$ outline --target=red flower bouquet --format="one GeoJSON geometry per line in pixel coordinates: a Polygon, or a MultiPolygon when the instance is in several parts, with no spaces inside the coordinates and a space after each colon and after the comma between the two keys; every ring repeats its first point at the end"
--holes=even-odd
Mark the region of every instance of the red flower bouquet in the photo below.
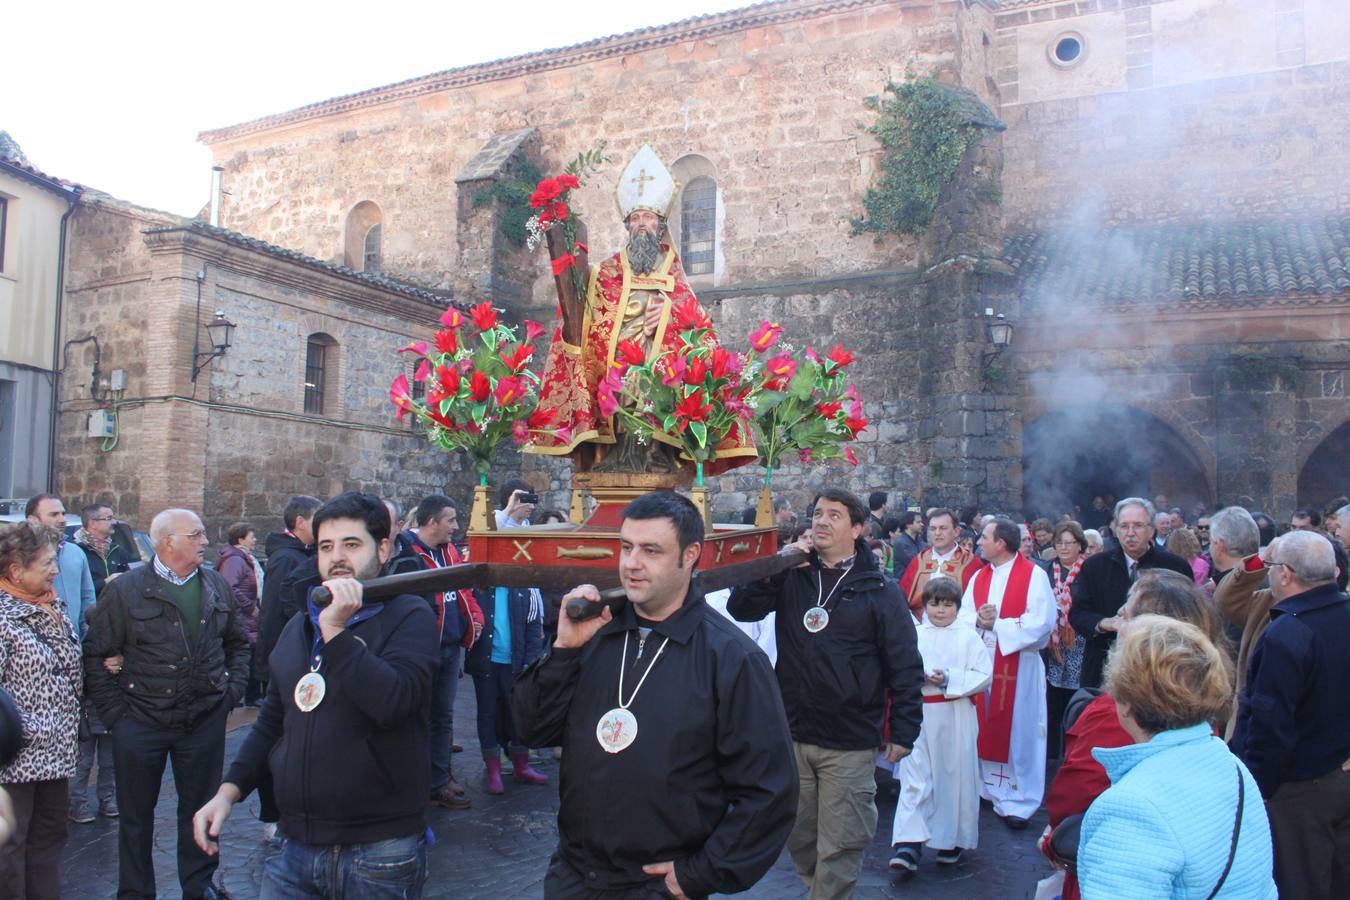
{"type": "Polygon", "coordinates": [[[534,341],[545,332],[537,322],[525,322],[525,339],[517,341],[517,329],[499,322],[496,310],[486,301],[470,310],[471,329],[465,327],[465,316],[453,307],[440,317],[443,328],[436,332],[432,345],[420,340],[398,350],[418,357],[413,381],[425,384],[425,397],[414,400],[407,375],[399,375],[390,386],[390,398],[400,422],[411,414],[426,430],[429,441],[445,449],[465,452],[472,460],[477,473],[484,477],[489,473],[493,451],[508,437],[520,445],[534,433],[554,433],[552,411],[536,410],[539,376],[527,368],[535,350],[534,341]]]}

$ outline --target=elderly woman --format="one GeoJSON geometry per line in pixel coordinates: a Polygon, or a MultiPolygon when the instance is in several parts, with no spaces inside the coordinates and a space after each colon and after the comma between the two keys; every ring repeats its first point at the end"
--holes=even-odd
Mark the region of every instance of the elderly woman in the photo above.
{"type": "Polygon", "coordinates": [[[23,522],[0,531],[0,686],[11,695],[23,719],[23,747],[12,762],[0,769],[0,782],[14,803],[15,831],[9,843],[0,852],[0,893],[11,898],[60,896],[60,859],[67,837],[68,779],[76,773],[82,682],[81,650],[63,601],[57,597],[53,586],[57,573],[56,554],[61,535],[55,529],[23,522]]]}
{"type": "MultiPolygon", "coordinates": [[[[1086,705],[1065,734],[1063,761],[1047,792],[1045,800],[1050,823],[1041,839],[1042,850],[1053,857],[1048,848],[1052,834],[1068,817],[1081,815],[1110,784],[1107,772],[1093,754],[1094,748],[1122,747],[1133,743],[1133,738],[1121,725],[1113,698],[1106,693],[1094,692],[1098,695],[1086,705]]],[[[1165,616],[1197,626],[1216,647],[1227,648],[1223,622],[1211,604],[1192,580],[1181,574],[1167,570],[1146,570],[1131,588],[1120,614],[1127,630],[1134,617],[1145,615],[1165,616]]],[[[1063,900],[1075,900],[1079,897],[1077,884],[1071,871],[1064,885],[1063,900]]],[[[1220,733],[1228,714],[1227,709],[1212,722],[1216,733],[1220,733]]]]}
{"type": "Polygon", "coordinates": [[[1116,706],[1121,725],[1134,740],[1133,745],[1095,750],[1113,785],[1094,801],[1084,817],[1077,861],[1078,878],[1083,897],[1277,898],[1269,823],[1255,779],[1213,731],[1212,720],[1227,714],[1232,686],[1231,661],[1195,625],[1152,614],[1134,619],[1118,640],[1108,661],[1105,685],[1116,706]]]}
{"type": "Polygon", "coordinates": [[[1079,687],[1085,639],[1076,633],[1068,620],[1072,602],[1070,590],[1086,559],[1087,541],[1082,528],[1076,522],[1068,521],[1054,527],[1051,545],[1056,555],[1049,563],[1049,572],[1057,607],[1056,623],[1046,650],[1047,692],[1047,749],[1049,760],[1061,757],[1063,715],[1070,698],[1079,687]]]}
{"type": "Polygon", "coordinates": [[[1190,564],[1196,585],[1203,585],[1209,576],[1210,564],[1201,553],[1201,548],[1197,537],[1188,528],[1174,529],[1168,536],[1165,546],[1167,551],[1183,558],[1190,564]]]}
{"type": "Polygon", "coordinates": [[[1096,529],[1085,529],[1084,534],[1087,544],[1087,548],[1085,555],[1090,557],[1103,551],[1103,539],[1100,531],[1096,529]]]}

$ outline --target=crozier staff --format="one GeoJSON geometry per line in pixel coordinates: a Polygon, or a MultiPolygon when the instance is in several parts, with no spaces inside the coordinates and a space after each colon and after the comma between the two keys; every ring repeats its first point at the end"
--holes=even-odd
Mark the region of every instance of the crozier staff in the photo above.
{"type": "MultiPolygon", "coordinates": [[[[692,577],[701,549],[703,521],[690,501],[672,492],[655,492],[633,501],[622,511],[620,577],[630,602],[619,611],[577,623],[562,614],[552,652],[523,673],[515,685],[516,730],[529,746],[563,745],[558,848],[548,866],[546,898],[645,897],[665,891],[678,898],[747,890],[765,874],[779,854],[791,829],[798,788],[786,720],[769,660],[754,642],[707,604],[692,577]]],[[[595,586],[583,584],[564,597],[600,600],[595,586]]]]}

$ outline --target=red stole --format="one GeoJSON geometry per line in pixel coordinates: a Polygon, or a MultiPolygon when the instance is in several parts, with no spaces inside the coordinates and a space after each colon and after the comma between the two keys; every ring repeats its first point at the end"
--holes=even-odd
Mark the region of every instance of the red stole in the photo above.
{"type": "MultiPolygon", "coordinates": [[[[996,642],[991,688],[976,706],[979,720],[978,753],[981,760],[1009,763],[1011,735],[1017,678],[1020,666],[1020,651],[1005,655],[998,652],[996,642]]],[[[1029,586],[1034,565],[1019,553],[1015,556],[1000,606],[999,619],[1017,618],[1025,613],[1029,586]]],[[[975,575],[974,598],[977,610],[988,603],[994,566],[986,566],[975,575]]]]}

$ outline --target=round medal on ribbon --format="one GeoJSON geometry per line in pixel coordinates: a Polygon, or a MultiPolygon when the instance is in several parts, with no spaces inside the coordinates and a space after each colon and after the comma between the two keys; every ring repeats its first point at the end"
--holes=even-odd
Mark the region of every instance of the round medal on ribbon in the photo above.
{"type": "Polygon", "coordinates": [[[807,610],[803,617],[803,624],[806,630],[811,633],[817,633],[825,629],[829,622],[829,611],[822,606],[816,606],[807,610]]]}
{"type": "Polygon", "coordinates": [[[625,709],[616,707],[604,714],[599,721],[596,728],[596,737],[601,747],[607,752],[612,754],[621,752],[632,744],[637,735],[637,721],[634,715],[625,709]]]}
{"type": "Polygon", "coordinates": [[[326,692],[326,683],[324,677],[317,672],[311,671],[300,678],[296,685],[294,693],[294,699],[297,706],[302,712],[309,712],[316,708],[323,700],[326,692]]]}

